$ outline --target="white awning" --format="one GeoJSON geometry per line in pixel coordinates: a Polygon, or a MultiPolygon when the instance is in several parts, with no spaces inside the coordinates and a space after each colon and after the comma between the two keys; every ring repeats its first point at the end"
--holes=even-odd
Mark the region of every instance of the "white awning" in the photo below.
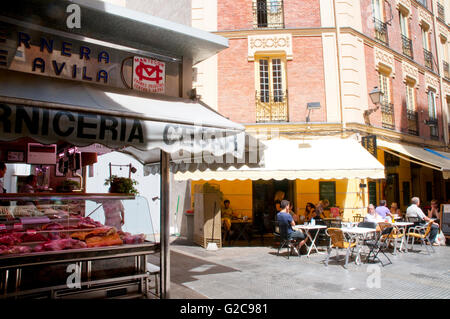
{"type": "Polygon", "coordinates": [[[239,168],[231,167],[227,169],[218,168],[216,171],[206,170],[202,172],[188,172],[175,174],[175,180],[256,180],[261,179],[266,180],[273,179],[278,180],[287,179],[291,180],[300,179],[340,179],[367,178],[378,179],[385,178],[384,168],[382,164],[367,151],[355,139],[345,139],[332,138],[328,139],[308,140],[287,140],[277,139],[264,142],[266,148],[263,152],[264,163],[258,168],[252,168],[245,166],[239,168]]]}
{"type": "Polygon", "coordinates": [[[188,155],[206,153],[216,157],[231,153],[237,157],[245,151],[245,136],[244,127],[229,120],[202,103],[189,100],[158,95],[141,94],[127,90],[113,89],[104,86],[84,84],[79,82],[49,78],[9,71],[0,70],[0,140],[8,142],[23,138],[30,138],[40,143],[47,144],[66,142],[78,146],[85,146],[93,144],[101,144],[115,150],[131,154],[144,164],[159,161],[159,151],[163,150],[171,154],[178,154],[181,150],[188,155]]]}
{"type": "MultiPolygon", "coordinates": [[[[399,143],[388,142],[388,141],[377,139],[377,147],[381,148],[389,152],[390,150],[407,156],[414,160],[412,161],[417,160],[424,163],[418,163],[443,172],[443,178],[446,179],[450,178],[450,153],[442,152],[435,151],[428,148],[422,148],[405,144],[399,143]]],[[[410,160],[407,157],[406,160],[410,160]]]]}

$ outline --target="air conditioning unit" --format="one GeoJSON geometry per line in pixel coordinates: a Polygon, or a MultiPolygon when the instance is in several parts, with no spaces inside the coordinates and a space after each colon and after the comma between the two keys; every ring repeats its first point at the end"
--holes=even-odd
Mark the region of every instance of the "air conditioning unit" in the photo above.
{"type": "Polygon", "coordinates": [[[29,164],[56,164],[56,156],[57,148],[56,144],[46,145],[41,144],[37,143],[28,143],[27,162],[29,164]]]}

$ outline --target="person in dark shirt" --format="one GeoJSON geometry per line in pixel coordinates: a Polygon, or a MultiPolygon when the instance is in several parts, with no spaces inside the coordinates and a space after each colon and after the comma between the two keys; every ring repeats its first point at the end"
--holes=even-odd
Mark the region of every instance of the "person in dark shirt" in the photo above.
{"type": "Polygon", "coordinates": [[[277,215],[277,220],[280,227],[287,226],[288,238],[296,241],[295,247],[299,252],[301,247],[305,244],[306,240],[305,239],[306,237],[304,233],[300,231],[294,231],[291,226],[295,226],[295,222],[289,212],[290,202],[286,200],[282,200],[280,204],[281,211],[277,215]]]}

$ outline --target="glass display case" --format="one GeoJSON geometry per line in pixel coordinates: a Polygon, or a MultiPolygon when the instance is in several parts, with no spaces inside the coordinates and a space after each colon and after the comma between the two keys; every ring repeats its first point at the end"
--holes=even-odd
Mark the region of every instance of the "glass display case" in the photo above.
{"type": "Polygon", "coordinates": [[[148,204],[145,197],[123,194],[97,194],[71,193],[65,194],[36,193],[32,194],[0,194],[0,235],[0,298],[67,298],[150,297],[151,278],[147,271],[147,255],[157,252],[160,248],[155,235],[148,204]]]}

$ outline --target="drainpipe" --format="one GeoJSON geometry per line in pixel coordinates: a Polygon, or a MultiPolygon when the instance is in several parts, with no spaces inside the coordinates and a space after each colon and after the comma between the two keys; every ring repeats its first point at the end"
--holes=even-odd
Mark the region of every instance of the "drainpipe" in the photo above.
{"type": "Polygon", "coordinates": [[[443,70],[442,62],[439,56],[439,47],[438,45],[440,41],[438,40],[439,36],[438,33],[436,17],[437,11],[437,4],[433,3],[434,4],[433,11],[433,26],[435,43],[436,53],[437,66],[439,77],[440,92],[441,108],[442,120],[444,136],[444,143],[448,148],[449,142],[448,116],[448,111],[443,84],[442,78],[443,70]]]}
{"type": "Polygon", "coordinates": [[[342,65],[340,49],[341,44],[340,39],[340,28],[338,22],[336,8],[336,0],[333,0],[333,7],[334,19],[336,31],[336,47],[338,68],[339,88],[339,97],[341,124],[341,134],[345,133],[346,127],[346,123],[344,118],[343,99],[342,87],[343,87],[341,71],[341,65],[342,65]]]}

